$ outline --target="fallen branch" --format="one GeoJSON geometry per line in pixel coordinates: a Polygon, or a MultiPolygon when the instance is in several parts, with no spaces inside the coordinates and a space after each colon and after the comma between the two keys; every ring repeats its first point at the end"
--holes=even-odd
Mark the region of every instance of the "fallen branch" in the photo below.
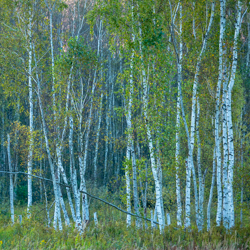
{"type": "MultiPolygon", "coordinates": [[[[122,212],[138,218],[143,219],[147,221],[151,222],[151,220],[145,217],[134,214],[126,211],[113,204],[106,201],[87,192],[83,191],[78,191],[87,195],[108,205],[122,212]]],[[[40,179],[51,182],[54,182],[50,179],[46,179],[48,178],[41,177],[31,174],[30,174],[23,172],[16,172],[0,171],[0,173],[13,174],[22,174],[27,175],[40,179]]],[[[56,183],[58,184],[66,187],[71,188],[71,186],[61,183],[56,183]]],[[[155,221],[152,222],[159,225],[159,223],[155,221]]]]}

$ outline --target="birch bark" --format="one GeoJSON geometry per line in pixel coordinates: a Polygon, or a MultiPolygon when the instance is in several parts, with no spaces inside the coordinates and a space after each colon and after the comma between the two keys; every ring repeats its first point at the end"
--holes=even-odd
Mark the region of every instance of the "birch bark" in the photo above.
{"type": "MultiPolygon", "coordinates": [[[[13,174],[10,174],[10,185],[9,189],[10,193],[10,203],[11,219],[13,225],[14,223],[14,196],[13,179],[13,174]]],[[[10,136],[8,133],[7,136],[8,143],[7,150],[8,155],[9,171],[12,172],[13,172],[11,159],[10,144],[10,136]]]]}
{"type": "Polygon", "coordinates": [[[203,213],[203,205],[204,187],[204,177],[206,176],[202,176],[201,163],[201,146],[199,128],[200,109],[200,106],[199,99],[197,96],[197,110],[196,125],[196,129],[197,147],[197,163],[198,169],[199,187],[199,197],[198,202],[199,206],[198,217],[198,227],[199,231],[201,231],[203,227],[204,216],[203,213]]]}
{"type": "Polygon", "coordinates": [[[216,150],[217,172],[217,200],[218,198],[217,205],[217,209],[216,220],[217,226],[219,226],[221,222],[222,212],[222,196],[221,175],[221,158],[220,139],[219,132],[220,110],[220,99],[221,87],[223,75],[223,59],[224,51],[223,47],[224,43],[225,25],[226,24],[225,13],[225,8],[226,0],[220,0],[220,27],[219,48],[219,75],[217,84],[216,97],[216,104],[215,125],[215,140],[216,150]]]}
{"type": "MultiPolygon", "coordinates": [[[[53,113],[54,121],[56,121],[56,113],[55,86],[55,78],[54,69],[55,65],[54,60],[54,54],[53,35],[53,10],[54,6],[49,7],[47,0],[45,0],[45,2],[49,10],[49,16],[50,36],[50,41],[51,59],[51,63],[52,83],[52,91],[53,113]]],[[[54,185],[56,185],[55,193],[57,193],[56,198],[54,216],[54,226],[56,230],[57,219],[59,223],[59,227],[60,231],[62,228],[61,224],[60,205],[60,193],[58,183],[57,185],[59,176],[54,175],[55,179],[55,181],[54,185]]],[[[57,146],[55,147],[58,147],[58,143],[57,146]]]]}
{"type": "MultiPolygon", "coordinates": [[[[55,174],[55,171],[53,161],[51,155],[49,141],[47,132],[47,128],[45,119],[43,107],[41,99],[40,79],[39,78],[38,73],[36,73],[37,93],[42,122],[43,130],[43,132],[45,140],[46,149],[48,157],[51,172],[53,183],[53,187],[55,198],[55,205],[54,220],[53,225],[56,230],[57,228],[57,223],[60,231],[61,229],[62,231],[62,227],[60,210],[59,191],[55,174]]],[[[36,58],[34,53],[35,64],[36,62],[36,69],[37,67],[37,63],[36,58]]]]}
{"type": "MultiPolygon", "coordinates": [[[[195,197],[196,217],[198,222],[198,213],[199,215],[198,206],[197,187],[196,180],[196,176],[194,167],[193,162],[193,153],[194,143],[196,112],[196,103],[197,95],[198,79],[200,71],[200,68],[202,57],[206,49],[207,44],[208,36],[210,32],[214,17],[215,3],[216,2],[212,2],[211,10],[211,14],[209,23],[205,36],[203,40],[202,47],[199,55],[197,61],[195,73],[193,86],[192,103],[191,119],[190,132],[190,141],[188,159],[188,170],[187,174],[189,174],[189,172],[191,177],[191,170],[192,168],[193,174],[195,197]]],[[[186,227],[190,227],[190,191],[185,192],[188,196],[188,202],[186,205],[186,209],[189,209],[186,213],[186,227]]],[[[188,187],[190,185],[187,185],[187,189],[188,187]]],[[[187,179],[189,178],[188,176],[187,179]]]]}
{"type": "MultiPolygon", "coordinates": [[[[137,179],[137,175],[136,160],[135,153],[134,144],[132,136],[132,104],[133,100],[134,84],[133,79],[134,75],[133,71],[134,63],[134,49],[132,49],[132,53],[130,63],[130,69],[129,90],[129,94],[127,106],[127,124],[128,140],[127,151],[130,151],[130,156],[132,160],[132,164],[133,182],[133,190],[134,206],[135,212],[138,216],[139,214],[139,205],[138,194],[137,179]]],[[[134,43],[135,39],[133,27],[134,25],[134,6],[132,2],[131,12],[132,10],[132,42],[134,43]]],[[[140,225],[140,221],[137,217],[136,220],[136,226],[139,227],[140,225]]],[[[125,167],[128,169],[128,166],[125,167]]]]}
{"type": "Polygon", "coordinates": [[[242,18],[241,12],[242,8],[242,4],[241,0],[238,1],[237,12],[237,16],[235,28],[234,38],[233,55],[233,59],[231,69],[231,74],[228,88],[227,97],[227,117],[228,139],[228,145],[229,145],[228,149],[229,155],[228,176],[228,198],[229,210],[228,208],[229,216],[229,228],[235,227],[234,226],[234,210],[233,189],[233,179],[234,157],[234,142],[232,117],[231,102],[231,95],[235,80],[236,71],[237,67],[238,55],[238,38],[241,26],[242,18]]]}
{"type": "Polygon", "coordinates": [[[227,229],[229,225],[228,212],[228,191],[227,187],[228,183],[228,142],[227,137],[228,139],[227,130],[227,101],[226,97],[227,93],[227,84],[228,84],[226,80],[223,81],[223,86],[222,105],[222,120],[223,118],[222,124],[222,128],[223,150],[223,226],[227,229]]]}
{"type": "Polygon", "coordinates": [[[139,21],[139,30],[140,36],[139,41],[141,58],[142,62],[142,79],[143,95],[142,99],[143,103],[143,112],[145,124],[149,150],[150,156],[151,166],[153,174],[155,184],[156,200],[156,205],[157,215],[159,222],[160,233],[161,232],[162,232],[164,227],[163,218],[164,214],[162,214],[163,208],[160,206],[162,206],[161,199],[162,195],[160,183],[157,171],[157,167],[154,154],[154,149],[152,136],[150,128],[148,122],[148,89],[146,75],[144,61],[144,57],[142,49],[142,44],[141,40],[142,36],[141,25],[139,21]]]}
{"type": "Polygon", "coordinates": [[[211,228],[210,224],[211,224],[210,220],[211,214],[211,207],[213,195],[213,190],[215,181],[216,167],[216,148],[215,146],[213,153],[213,166],[212,179],[209,198],[207,209],[207,231],[210,231],[210,226],[211,228]]]}
{"type": "MultiPolygon", "coordinates": [[[[100,102],[98,116],[99,116],[98,119],[97,131],[96,138],[95,152],[94,161],[94,182],[95,188],[97,185],[97,165],[98,151],[99,141],[100,131],[102,116],[103,96],[103,92],[101,92],[100,102]]],[[[101,62],[101,83],[103,79],[103,72],[102,51],[102,19],[100,22],[99,34],[98,45],[98,55],[100,50],[101,62]]]]}
{"type": "Polygon", "coordinates": [[[78,190],[77,181],[77,176],[74,159],[73,142],[73,138],[74,124],[72,115],[70,115],[69,120],[69,125],[70,129],[69,134],[69,146],[70,152],[71,170],[71,179],[72,187],[74,195],[75,203],[76,221],[76,226],[80,231],[82,228],[81,220],[80,207],[80,194],[78,190]]]}
{"type": "Polygon", "coordinates": [[[28,70],[29,76],[28,76],[29,96],[29,125],[30,139],[29,143],[28,162],[28,189],[28,198],[27,215],[29,219],[30,217],[30,209],[32,205],[32,176],[31,178],[32,171],[32,167],[33,147],[33,96],[32,81],[31,76],[32,78],[32,39],[31,34],[32,22],[32,18],[31,11],[29,11],[29,20],[28,31],[29,49],[28,53],[29,57],[29,63],[28,70]]]}
{"type": "MultiPolygon", "coordinates": [[[[241,229],[243,225],[243,202],[244,188],[243,183],[244,185],[243,180],[243,176],[242,174],[241,183],[241,202],[240,217],[241,229]]],[[[241,147],[240,153],[241,167],[242,172],[243,172],[244,160],[243,145],[244,135],[244,131],[241,139],[241,143],[240,147],[241,147]]]]}
{"type": "Polygon", "coordinates": [[[179,163],[180,145],[180,135],[179,137],[180,131],[180,119],[181,99],[181,91],[182,71],[182,57],[183,53],[182,48],[183,50],[182,37],[182,6],[180,3],[180,20],[179,35],[180,39],[179,46],[179,58],[177,66],[177,71],[178,77],[177,82],[178,80],[178,87],[177,104],[176,125],[176,150],[175,154],[176,164],[176,186],[177,206],[177,225],[180,226],[182,225],[181,216],[182,211],[181,196],[181,191],[179,173],[179,167],[180,161],[179,163]]]}

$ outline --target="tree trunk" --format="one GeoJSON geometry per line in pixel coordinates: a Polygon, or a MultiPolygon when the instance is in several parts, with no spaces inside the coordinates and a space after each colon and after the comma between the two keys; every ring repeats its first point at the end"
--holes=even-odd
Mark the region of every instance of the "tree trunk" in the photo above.
{"type": "Polygon", "coordinates": [[[227,97],[227,117],[228,139],[228,145],[229,145],[228,149],[229,155],[228,176],[228,198],[229,210],[228,208],[229,214],[229,228],[233,228],[235,223],[234,218],[234,211],[233,190],[233,179],[234,157],[234,142],[232,117],[231,102],[231,95],[235,80],[236,71],[237,67],[238,53],[238,38],[241,26],[241,14],[242,4],[241,0],[239,0],[237,8],[238,8],[237,18],[235,28],[234,40],[233,53],[233,60],[231,70],[231,74],[228,88],[227,97]]]}
{"type": "MultiPolygon", "coordinates": [[[[13,225],[14,223],[14,197],[13,180],[13,174],[10,174],[10,188],[9,186],[10,194],[10,203],[11,219],[13,225]]],[[[8,133],[7,137],[8,141],[8,145],[7,149],[8,153],[9,171],[12,172],[13,172],[11,159],[10,144],[10,136],[8,133]]]]}
{"type": "Polygon", "coordinates": [[[32,170],[32,166],[33,146],[33,98],[32,79],[32,47],[31,28],[32,26],[31,21],[32,17],[31,16],[31,11],[29,11],[29,16],[30,14],[29,20],[28,31],[29,45],[29,49],[28,53],[29,57],[29,65],[28,69],[29,73],[28,79],[29,93],[29,107],[30,105],[29,114],[29,125],[30,139],[29,143],[28,162],[28,189],[28,198],[27,215],[29,219],[30,217],[30,209],[32,205],[32,176],[31,178],[32,170]]]}
{"type": "Polygon", "coordinates": [[[223,226],[228,229],[229,225],[228,210],[228,191],[227,187],[228,183],[228,142],[227,137],[228,139],[227,130],[227,101],[226,97],[227,93],[227,82],[225,79],[223,82],[223,86],[222,105],[222,128],[223,150],[223,226]]]}
{"type": "Polygon", "coordinates": [[[225,8],[226,0],[221,0],[220,3],[220,27],[219,48],[219,74],[216,93],[216,104],[215,125],[215,139],[216,149],[217,171],[217,200],[218,198],[217,205],[217,209],[216,222],[218,227],[221,223],[222,211],[222,196],[221,175],[221,159],[220,140],[219,133],[220,111],[220,99],[221,87],[223,76],[223,58],[224,48],[223,50],[224,40],[225,26],[226,22],[225,15],[225,8]]]}
{"type": "Polygon", "coordinates": [[[209,198],[207,209],[207,231],[210,231],[210,221],[211,211],[211,207],[213,195],[213,190],[215,181],[216,167],[216,148],[215,146],[213,153],[213,166],[212,179],[209,198]]]}

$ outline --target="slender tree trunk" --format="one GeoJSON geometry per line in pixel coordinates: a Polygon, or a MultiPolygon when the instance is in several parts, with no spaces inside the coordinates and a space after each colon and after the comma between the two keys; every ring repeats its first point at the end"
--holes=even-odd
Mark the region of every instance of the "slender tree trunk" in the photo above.
{"type": "Polygon", "coordinates": [[[235,80],[238,56],[238,38],[241,26],[241,15],[242,4],[241,0],[239,0],[237,8],[238,10],[237,14],[237,18],[235,28],[234,40],[233,53],[233,60],[231,70],[231,74],[228,88],[227,97],[227,117],[228,139],[228,145],[229,145],[228,149],[229,155],[228,176],[228,198],[229,210],[228,208],[230,222],[229,220],[229,228],[233,228],[235,223],[234,218],[234,209],[233,188],[233,179],[234,157],[234,142],[232,117],[231,102],[231,95],[235,80]]]}
{"type": "Polygon", "coordinates": [[[191,3],[193,4],[193,21],[192,19],[193,33],[195,40],[196,38],[196,33],[195,20],[195,2],[191,3]]]}
{"type": "MultiPolygon", "coordinates": [[[[84,155],[83,160],[81,155],[80,157],[80,168],[81,168],[80,172],[81,176],[80,191],[87,191],[86,187],[85,176],[87,165],[87,161],[89,142],[90,128],[92,119],[93,105],[93,98],[95,91],[96,71],[95,69],[93,84],[91,92],[90,106],[89,115],[87,123],[86,134],[85,140],[84,155]]],[[[82,220],[86,223],[90,222],[89,221],[89,208],[87,196],[86,194],[82,193],[82,220]]]]}
{"type": "Polygon", "coordinates": [[[159,222],[159,227],[161,232],[163,231],[164,225],[164,214],[162,214],[163,209],[161,206],[161,197],[162,195],[160,183],[157,171],[157,165],[155,159],[154,153],[154,149],[152,135],[148,122],[148,89],[146,75],[142,49],[141,39],[142,37],[140,24],[139,22],[140,40],[139,38],[140,46],[140,51],[142,62],[142,75],[143,95],[143,111],[147,137],[150,156],[151,166],[153,174],[155,184],[156,200],[156,207],[157,215],[159,222]]]}
{"type": "MultiPolygon", "coordinates": [[[[135,212],[138,216],[139,214],[139,201],[138,196],[137,177],[136,158],[135,153],[134,144],[132,136],[132,111],[133,93],[134,85],[133,80],[134,74],[133,76],[134,58],[134,50],[132,50],[132,53],[130,63],[130,73],[129,90],[129,94],[127,108],[127,124],[128,140],[127,151],[131,151],[130,152],[130,156],[132,160],[132,164],[133,182],[133,190],[134,206],[135,212]]],[[[136,226],[139,227],[140,225],[140,221],[137,217],[136,220],[136,226]]],[[[133,12],[134,6],[132,3],[132,19],[134,19],[133,12]]],[[[132,40],[134,43],[135,38],[133,33],[132,36],[132,40]]],[[[129,158],[126,159],[129,160],[129,158]]],[[[129,156],[129,152],[128,153],[129,156]]]]}
{"type": "Polygon", "coordinates": [[[216,104],[215,125],[215,139],[216,149],[217,171],[217,200],[218,198],[217,205],[217,209],[216,222],[218,227],[221,223],[222,211],[222,195],[221,176],[221,160],[220,139],[219,133],[220,111],[220,99],[221,87],[223,75],[223,60],[224,48],[223,50],[224,40],[225,26],[226,22],[225,15],[225,8],[226,0],[220,0],[220,27],[219,48],[219,74],[216,93],[216,104]]]}
{"type": "Polygon", "coordinates": [[[199,228],[199,208],[197,191],[196,176],[193,161],[194,138],[195,134],[195,130],[196,110],[197,90],[198,86],[198,79],[200,71],[200,68],[202,57],[206,49],[207,42],[208,36],[210,32],[214,17],[215,3],[216,2],[212,2],[211,13],[210,21],[203,41],[201,50],[199,56],[197,60],[196,70],[195,72],[193,88],[192,103],[191,121],[190,132],[190,144],[189,149],[188,164],[188,168],[192,169],[193,173],[194,187],[195,197],[196,217],[197,225],[199,228]]]}
{"type": "MultiPolygon", "coordinates": [[[[241,204],[240,215],[241,229],[243,226],[243,196],[244,192],[242,191],[244,191],[243,180],[243,175],[242,173],[241,184],[241,204]]],[[[243,146],[244,133],[244,131],[242,136],[243,138],[241,138],[241,146],[240,144],[241,148],[240,152],[241,160],[241,170],[243,174],[244,159],[243,146]]]]}
{"type": "MultiPolygon", "coordinates": [[[[62,158],[61,147],[59,147],[58,146],[57,151],[58,167],[61,175],[62,175],[63,180],[66,185],[68,185],[68,182],[65,171],[64,170],[62,163],[62,158]]],[[[72,216],[74,222],[76,222],[75,210],[74,209],[72,200],[70,190],[67,186],[66,189],[68,200],[69,203],[72,216]]],[[[67,218],[66,222],[68,226],[71,223],[68,220],[68,216],[66,214],[66,220],[67,218]]]]}
{"type": "MultiPolygon", "coordinates": [[[[131,213],[131,202],[130,185],[130,181],[129,166],[130,165],[126,164],[125,171],[126,187],[126,200],[127,212],[131,213]]],[[[129,144],[130,139],[128,137],[128,142],[126,152],[126,156],[127,162],[130,158],[130,154],[131,150],[130,143],[129,144]]],[[[127,220],[126,218],[127,226],[129,226],[131,225],[131,215],[129,214],[127,214],[127,220]]]]}
{"type": "MultiPolygon", "coordinates": [[[[58,184],[59,194],[60,203],[63,213],[66,226],[70,226],[70,221],[67,210],[66,209],[66,208],[62,194],[61,190],[61,186],[59,185],[58,184]]],[[[60,183],[60,178],[58,178],[58,182],[60,183]]],[[[60,175],[59,169],[58,171],[58,175],[60,175]]]]}
{"type": "MultiPolygon", "coordinates": [[[[100,103],[100,105],[98,115],[98,121],[96,139],[95,151],[94,160],[94,185],[96,188],[97,184],[97,166],[98,150],[99,144],[100,130],[102,117],[103,101],[103,92],[101,92],[100,103]]],[[[101,83],[103,80],[103,62],[102,55],[103,57],[102,38],[102,20],[100,20],[99,34],[98,45],[98,50],[97,54],[99,55],[100,52],[101,62],[101,83]]]]}
{"type": "Polygon", "coordinates": [[[180,179],[179,174],[179,168],[180,160],[179,162],[180,146],[180,120],[181,100],[181,92],[182,72],[182,57],[183,53],[182,32],[182,6],[180,3],[180,25],[179,32],[180,36],[179,49],[179,57],[177,67],[177,77],[178,87],[177,104],[176,125],[176,150],[175,154],[176,166],[176,186],[177,206],[177,225],[180,226],[182,225],[181,216],[182,212],[181,195],[180,179]]]}
{"type": "Polygon", "coordinates": [[[248,70],[248,77],[250,74],[249,68],[250,60],[250,21],[249,19],[247,24],[248,30],[248,41],[247,45],[248,47],[247,54],[246,63],[246,67],[248,70]]]}
{"type": "MultiPolygon", "coordinates": [[[[59,191],[57,181],[56,179],[54,166],[50,151],[49,141],[47,132],[47,128],[44,114],[43,107],[41,99],[40,81],[37,73],[37,93],[39,104],[40,111],[42,120],[43,131],[45,140],[46,149],[48,157],[51,173],[53,182],[53,186],[55,198],[55,205],[54,220],[53,225],[56,230],[57,228],[57,223],[59,227],[59,230],[62,230],[61,215],[60,210],[59,191]]],[[[37,67],[37,63],[36,62],[36,67],[37,67]]],[[[35,60],[36,61],[36,57],[35,60]]]]}
{"type": "Polygon", "coordinates": [[[103,91],[101,94],[100,101],[100,105],[98,115],[98,123],[97,127],[96,142],[95,148],[94,165],[94,184],[96,188],[97,185],[97,165],[98,151],[99,143],[100,131],[102,116],[102,105],[103,95],[103,91]]]}
{"type": "MultiPolygon", "coordinates": [[[[14,196],[13,179],[13,174],[10,174],[10,189],[9,187],[10,193],[10,203],[11,219],[13,225],[14,223],[14,196]]],[[[9,171],[12,172],[13,172],[11,159],[10,144],[10,136],[8,133],[7,137],[8,141],[8,145],[7,149],[8,153],[9,171]]]]}
{"type": "MultiPolygon", "coordinates": [[[[110,84],[107,85],[106,100],[106,127],[105,150],[104,168],[104,185],[106,185],[107,174],[108,156],[109,137],[109,131],[110,123],[109,125],[110,108],[109,103],[110,105],[110,94],[108,90],[109,90],[109,86],[110,84]]],[[[111,83],[111,64],[111,59],[109,54],[109,83],[111,83]]]]}
{"type": "Polygon", "coordinates": [[[210,231],[210,221],[211,211],[211,207],[213,195],[213,190],[215,181],[216,167],[216,148],[215,146],[213,153],[213,166],[212,179],[209,198],[207,209],[207,231],[210,231]]]}
{"type": "Polygon", "coordinates": [[[31,11],[29,11],[29,16],[30,14],[29,21],[28,29],[29,49],[28,53],[29,57],[29,65],[28,69],[29,73],[28,79],[29,93],[29,107],[30,105],[29,114],[29,125],[30,139],[29,143],[28,162],[28,189],[28,200],[27,213],[28,219],[30,216],[30,209],[32,205],[32,175],[31,177],[32,171],[32,167],[33,147],[33,98],[32,79],[32,42],[31,31],[32,25],[31,21],[32,19],[31,15],[31,11]]]}
{"type": "Polygon", "coordinates": [[[71,171],[71,179],[72,187],[74,195],[75,203],[76,221],[76,226],[80,231],[82,228],[81,218],[80,209],[80,194],[78,190],[77,181],[77,176],[74,159],[73,140],[73,136],[74,126],[73,119],[72,115],[70,115],[69,120],[69,125],[70,129],[69,134],[69,145],[70,153],[71,171]]]}
{"type": "Polygon", "coordinates": [[[223,82],[223,86],[222,105],[222,120],[223,118],[222,124],[222,128],[223,150],[223,223],[224,227],[228,229],[229,225],[228,210],[228,192],[227,188],[228,180],[228,142],[227,137],[228,139],[227,130],[227,101],[226,97],[227,93],[227,82],[225,79],[223,82]]]}
{"type": "Polygon", "coordinates": [[[5,108],[3,102],[2,104],[2,122],[1,137],[1,152],[2,156],[3,166],[5,166],[5,160],[6,158],[5,153],[4,140],[5,130],[4,132],[5,124],[5,118],[4,120],[5,108]]]}
{"type": "Polygon", "coordinates": [[[201,168],[201,146],[199,130],[199,124],[200,110],[200,106],[199,99],[197,96],[197,111],[196,124],[196,128],[197,146],[197,163],[198,169],[199,187],[199,197],[198,202],[199,206],[198,217],[198,227],[199,231],[201,231],[203,227],[204,216],[203,213],[203,203],[204,185],[203,178],[201,168]]]}

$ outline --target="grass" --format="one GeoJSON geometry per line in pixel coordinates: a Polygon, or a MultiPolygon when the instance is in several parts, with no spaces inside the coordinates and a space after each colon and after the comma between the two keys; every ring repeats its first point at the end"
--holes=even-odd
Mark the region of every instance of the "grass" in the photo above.
{"type": "MultiPolygon", "coordinates": [[[[205,230],[199,234],[195,227],[188,232],[182,228],[176,229],[174,220],[172,226],[166,228],[162,235],[158,229],[151,230],[149,222],[147,228],[136,229],[134,222],[131,227],[127,228],[126,223],[126,215],[108,206],[96,201],[91,200],[90,210],[91,218],[90,222],[82,235],[79,235],[73,224],[71,227],[64,227],[62,231],[56,231],[51,227],[46,226],[44,204],[37,204],[32,207],[32,217],[28,220],[25,215],[26,207],[20,205],[15,207],[15,224],[11,226],[8,208],[8,204],[1,205],[2,211],[8,211],[0,216],[0,249],[96,249],[189,249],[250,249],[250,225],[241,229],[238,225],[228,233],[221,227],[212,227],[209,233],[205,230]],[[93,212],[97,212],[98,218],[98,226],[95,226],[93,219],[93,212]],[[22,214],[23,218],[22,225],[18,221],[18,214],[22,214]]],[[[53,212],[51,209],[51,217],[53,212]]]]}

